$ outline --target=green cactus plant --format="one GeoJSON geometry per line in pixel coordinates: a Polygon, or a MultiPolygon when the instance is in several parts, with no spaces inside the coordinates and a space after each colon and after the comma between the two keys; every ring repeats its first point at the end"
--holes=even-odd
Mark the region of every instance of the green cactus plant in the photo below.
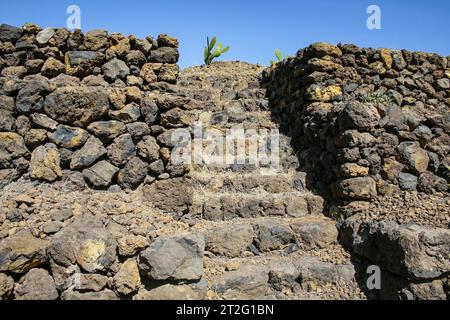
{"type": "Polygon", "coordinates": [[[278,49],[275,50],[275,55],[277,59],[277,61],[273,60],[270,60],[270,64],[273,65],[274,65],[279,62],[281,62],[285,59],[287,59],[291,56],[288,55],[287,54],[285,58],[283,58],[283,55],[282,55],[280,50],[278,49]]]}
{"type": "Polygon", "coordinates": [[[223,48],[222,43],[218,43],[216,47],[215,47],[217,40],[218,39],[214,36],[210,42],[210,40],[208,36],[207,39],[207,45],[204,49],[204,61],[206,65],[210,65],[214,59],[219,57],[223,54],[227,52],[228,52],[231,47],[229,46],[223,48]]]}

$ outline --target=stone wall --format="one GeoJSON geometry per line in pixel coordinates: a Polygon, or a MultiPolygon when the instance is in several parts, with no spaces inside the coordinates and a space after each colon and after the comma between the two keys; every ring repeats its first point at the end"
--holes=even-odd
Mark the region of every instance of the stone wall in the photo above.
{"type": "Polygon", "coordinates": [[[316,43],[298,52],[296,56],[273,67],[266,72],[265,81],[274,115],[296,144],[300,158],[318,180],[329,186],[334,200],[344,204],[354,201],[367,201],[377,196],[398,193],[402,190],[418,190],[426,193],[447,192],[450,181],[450,59],[435,54],[383,49],[362,49],[352,45],[334,45],[316,43]]]}
{"type": "Polygon", "coordinates": [[[71,32],[65,29],[41,28],[31,23],[19,28],[2,24],[0,31],[0,188],[27,173],[32,179],[51,182],[60,178],[64,170],[79,171],[93,188],[106,188],[115,182],[124,188],[135,188],[145,180],[165,179],[183,174],[184,169],[170,166],[170,142],[164,133],[167,128],[182,127],[184,123],[172,112],[165,112],[175,105],[185,103],[179,98],[175,100],[161,94],[159,89],[168,83],[176,83],[179,71],[177,63],[179,56],[177,40],[167,35],[161,35],[156,39],[149,37],[139,39],[132,35],[127,37],[117,33],[110,34],[104,30],[94,30],[84,34],[79,30],[71,32]]]}
{"type": "Polygon", "coordinates": [[[386,299],[448,299],[449,257],[450,233],[448,229],[448,207],[450,172],[450,58],[428,53],[381,49],[362,49],[352,45],[334,45],[316,43],[298,52],[296,56],[276,65],[265,72],[264,78],[274,119],[279,122],[285,134],[292,137],[292,143],[302,164],[309,175],[309,181],[328,198],[330,205],[329,215],[337,220],[341,242],[353,255],[364,275],[367,266],[374,265],[381,267],[381,290],[367,291],[368,297],[386,299]]]}

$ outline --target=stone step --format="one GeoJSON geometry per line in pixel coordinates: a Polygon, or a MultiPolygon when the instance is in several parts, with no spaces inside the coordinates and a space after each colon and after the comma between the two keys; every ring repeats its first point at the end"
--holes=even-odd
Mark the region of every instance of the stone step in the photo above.
{"type": "MultiPolygon", "coordinates": [[[[218,174],[250,174],[268,176],[288,174],[294,170],[299,170],[299,160],[294,154],[281,152],[279,158],[271,159],[269,164],[261,164],[261,161],[257,164],[250,164],[247,158],[244,164],[238,164],[237,156],[231,155],[234,159],[234,164],[223,164],[207,163],[210,162],[215,159],[206,156],[202,159],[203,163],[199,164],[195,163],[191,165],[191,172],[197,172],[212,176],[218,174]]],[[[226,162],[221,155],[220,162],[226,162]]]]}
{"type": "Polygon", "coordinates": [[[227,118],[227,116],[221,113],[199,112],[198,115],[198,119],[202,127],[196,128],[196,133],[198,134],[202,133],[203,140],[222,139],[224,143],[227,139],[234,139],[241,138],[247,140],[247,144],[254,141],[260,143],[265,142],[269,151],[273,143],[277,143],[281,155],[294,155],[295,151],[292,145],[292,139],[280,132],[278,127],[268,118],[264,120],[264,125],[252,119],[253,122],[243,122],[231,123],[227,118]],[[236,129],[233,131],[229,130],[231,129],[236,129]]]}
{"type": "Polygon", "coordinates": [[[286,256],[259,256],[235,259],[215,258],[207,258],[205,262],[209,270],[214,270],[214,274],[209,274],[211,271],[205,275],[209,283],[209,295],[214,294],[210,298],[230,300],[243,299],[291,299],[295,300],[314,299],[366,299],[357,282],[355,268],[350,261],[349,256],[340,246],[336,246],[327,252],[319,250],[312,252],[299,252],[286,256]]]}
{"type": "MultiPolygon", "coordinates": [[[[176,91],[173,90],[158,94],[158,100],[166,100],[178,102],[194,101],[199,106],[198,109],[213,112],[226,111],[230,113],[254,113],[262,113],[266,115],[270,115],[270,111],[268,105],[268,99],[258,97],[250,98],[245,98],[222,100],[220,96],[222,93],[215,91],[194,89],[192,90],[181,89],[176,91]],[[210,108],[209,103],[212,101],[222,108],[210,108]]],[[[190,106],[183,106],[182,104],[176,105],[172,102],[171,107],[175,107],[191,109],[193,108],[190,106]]],[[[169,105],[162,105],[165,110],[169,109],[169,105]]]]}
{"type": "Polygon", "coordinates": [[[289,255],[298,251],[309,251],[317,249],[322,249],[338,243],[338,232],[335,221],[323,216],[314,216],[310,215],[301,217],[276,217],[240,218],[229,221],[211,221],[199,220],[192,227],[192,232],[199,232],[205,235],[206,243],[206,249],[211,257],[243,258],[270,254],[275,251],[282,255],[289,255]]]}
{"type": "Polygon", "coordinates": [[[190,209],[191,216],[202,219],[214,221],[222,221],[231,220],[237,218],[245,218],[271,216],[297,217],[311,214],[316,215],[323,214],[324,210],[324,201],[322,197],[308,193],[304,193],[299,191],[287,192],[276,194],[271,194],[267,192],[262,192],[258,194],[234,193],[233,192],[225,193],[208,192],[200,189],[195,189],[193,203],[190,209]]]}
{"type": "Polygon", "coordinates": [[[205,277],[209,283],[209,291],[216,294],[215,298],[224,299],[253,299],[276,298],[306,299],[329,298],[361,298],[355,278],[355,270],[350,261],[350,256],[338,242],[338,233],[334,220],[321,216],[307,216],[294,218],[270,217],[240,219],[224,222],[214,222],[202,221],[195,225],[192,230],[204,234],[206,239],[205,266],[205,277]]]}
{"type": "Polygon", "coordinates": [[[189,80],[179,81],[177,86],[178,92],[190,97],[205,101],[207,95],[211,96],[216,95],[220,100],[227,101],[245,99],[267,99],[266,94],[266,89],[258,87],[259,88],[250,88],[246,87],[239,89],[230,88],[229,86],[225,87],[220,87],[206,86],[200,87],[195,83],[189,81],[189,80]]]}
{"type": "Polygon", "coordinates": [[[205,171],[192,171],[189,175],[193,181],[197,182],[200,188],[209,192],[225,193],[227,192],[259,194],[262,192],[267,192],[272,194],[276,194],[285,192],[298,191],[304,192],[306,189],[306,173],[292,170],[288,172],[283,172],[276,175],[262,175],[260,171],[246,173],[227,172],[212,174],[205,171]]]}
{"type": "MultiPolygon", "coordinates": [[[[263,163],[253,164],[246,163],[244,164],[238,164],[235,156],[235,163],[227,165],[227,164],[206,163],[218,159],[216,158],[211,158],[205,155],[202,159],[203,163],[199,164],[193,163],[190,167],[190,172],[193,174],[203,174],[204,176],[225,175],[234,175],[232,174],[262,176],[269,178],[278,175],[288,175],[295,171],[302,172],[300,166],[298,158],[295,155],[283,154],[278,160],[269,160],[271,161],[268,165],[263,163]]],[[[220,156],[221,162],[225,162],[220,156]]]]}
{"type": "Polygon", "coordinates": [[[199,280],[183,283],[167,283],[159,286],[142,289],[132,299],[139,300],[185,300],[189,299],[200,300],[310,300],[364,299],[366,298],[358,286],[355,269],[348,256],[339,246],[335,246],[331,251],[300,252],[294,253],[289,256],[257,256],[231,259],[222,257],[211,257],[205,256],[203,277],[199,280]]]}
{"type": "Polygon", "coordinates": [[[227,110],[223,110],[215,112],[205,113],[202,116],[202,120],[205,124],[214,126],[217,128],[223,128],[227,129],[240,125],[245,129],[276,129],[277,125],[270,119],[270,112],[266,111],[248,111],[241,109],[239,102],[237,102],[234,107],[231,107],[227,110]]]}
{"type": "Polygon", "coordinates": [[[221,91],[221,97],[220,95],[221,100],[225,101],[240,100],[267,100],[266,94],[267,94],[265,89],[261,88],[245,88],[236,92],[234,89],[228,88],[223,88],[221,91]]]}
{"type": "Polygon", "coordinates": [[[269,111],[269,101],[265,98],[252,97],[254,98],[242,98],[230,100],[225,100],[221,99],[222,106],[224,111],[230,111],[239,110],[247,112],[260,112],[269,111]]]}
{"type": "Polygon", "coordinates": [[[205,110],[211,109],[210,104],[212,102],[217,103],[221,100],[220,96],[220,92],[214,89],[208,88],[189,87],[185,87],[177,85],[178,86],[164,84],[162,88],[154,88],[162,91],[166,94],[169,94],[184,97],[189,99],[194,100],[203,105],[205,110]]]}

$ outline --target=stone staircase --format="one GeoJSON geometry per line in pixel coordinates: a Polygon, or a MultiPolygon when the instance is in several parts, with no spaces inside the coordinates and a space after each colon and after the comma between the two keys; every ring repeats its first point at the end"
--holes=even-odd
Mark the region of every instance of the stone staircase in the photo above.
{"type": "MultiPolygon", "coordinates": [[[[323,214],[323,200],[306,189],[306,173],[299,171],[297,158],[288,137],[280,134],[280,167],[275,174],[267,175],[262,167],[250,163],[225,165],[192,164],[189,176],[194,182],[194,198],[191,214],[202,219],[211,220],[229,220],[237,218],[250,218],[272,216],[297,217],[309,214],[323,214]]],[[[254,131],[277,129],[277,125],[272,121],[264,89],[259,87],[259,77],[262,71],[262,67],[241,63],[239,69],[231,68],[231,72],[225,70],[231,66],[226,63],[220,63],[213,66],[213,77],[210,70],[202,75],[202,68],[187,69],[181,73],[178,84],[180,93],[196,101],[198,105],[204,105],[203,109],[199,110],[198,117],[202,124],[204,132],[213,130],[224,135],[228,129],[237,128],[254,131]]]]}
{"type": "MultiPolygon", "coordinates": [[[[280,134],[280,166],[276,174],[267,175],[256,165],[245,164],[224,166],[210,165],[192,165],[187,176],[193,183],[193,203],[188,214],[188,221],[193,230],[206,235],[205,278],[208,282],[208,299],[259,299],[263,298],[286,299],[315,299],[364,298],[356,280],[355,269],[350,260],[350,256],[338,243],[338,232],[334,222],[324,216],[326,208],[324,199],[308,188],[307,174],[300,169],[298,159],[288,137],[280,134]]],[[[259,79],[263,67],[241,63],[216,63],[207,70],[200,67],[187,69],[181,72],[175,93],[195,101],[190,104],[204,107],[198,109],[196,118],[201,120],[204,131],[212,130],[221,133],[238,126],[248,129],[278,129],[277,124],[272,120],[264,90],[259,87],[259,79]]]]}

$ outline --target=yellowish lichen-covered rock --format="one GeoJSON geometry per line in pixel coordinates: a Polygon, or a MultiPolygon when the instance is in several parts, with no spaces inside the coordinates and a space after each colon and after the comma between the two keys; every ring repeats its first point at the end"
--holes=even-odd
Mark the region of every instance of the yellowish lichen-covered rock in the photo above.
{"type": "Polygon", "coordinates": [[[339,57],[343,54],[341,50],[336,46],[328,43],[318,42],[309,46],[306,50],[307,56],[310,57],[321,57],[326,56],[339,57]]]}
{"type": "Polygon", "coordinates": [[[311,71],[326,72],[330,73],[335,71],[341,68],[342,67],[341,65],[329,60],[316,58],[313,58],[308,61],[308,67],[311,71]]]}
{"type": "Polygon", "coordinates": [[[375,72],[376,74],[380,74],[381,75],[386,73],[386,69],[383,63],[379,61],[378,61],[371,63],[369,66],[369,68],[375,72]]]}
{"type": "Polygon", "coordinates": [[[30,168],[30,176],[35,179],[42,180],[50,181],[51,182],[56,180],[62,176],[62,171],[60,165],[60,159],[58,151],[54,144],[46,144],[45,146],[41,146],[35,149],[31,155],[30,168]]]}
{"type": "Polygon", "coordinates": [[[142,68],[140,74],[141,78],[142,78],[148,83],[153,83],[157,81],[157,77],[155,73],[153,68],[153,64],[149,63],[146,63],[142,68]]]}
{"type": "Polygon", "coordinates": [[[419,174],[424,172],[427,170],[429,163],[429,158],[428,154],[425,150],[421,148],[419,142],[414,142],[409,141],[405,142],[402,142],[397,148],[401,162],[405,164],[414,172],[419,174]]]}
{"type": "Polygon", "coordinates": [[[391,69],[392,68],[393,60],[390,50],[385,48],[381,48],[379,53],[387,69],[391,69]]]}
{"type": "Polygon", "coordinates": [[[124,56],[125,54],[131,50],[131,46],[129,38],[122,35],[123,34],[116,33],[111,35],[110,41],[112,45],[110,48],[113,51],[120,57],[124,56]]]}
{"type": "Polygon", "coordinates": [[[339,168],[339,173],[341,177],[352,177],[367,176],[369,173],[369,169],[370,168],[361,166],[355,163],[348,163],[341,165],[339,168]]]}
{"type": "Polygon", "coordinates": [[[308,99],[312,101],[327,102],[332,100],[336,97],[342,95],[342,91],[341,87],[337,86],[331,86],[323,88],[324,87],[318,86],[311,86],[307,91],[306,95],[308,99]]]}
{"type": "Polygon", "coordinates": [[[141,284],[141,280],[138,265],[135,259],[129,259],[124,262],[120,268],[119,272],[114,276],[114,286],[116,291],[120,294],[124,295],[128,295],[136,291],[140,288],[141,284]]]}
{"type": "Polygon", "coordinates": [[[121,256],[126,256],[124,257],[132,256],[138,252],[148,247],[149,243],[148,239],[142,236],[137,235],[128,235],[123,237],[118,240],[118,251],[121,256]]]}
{"type": "Polygon", "coordinates": [[[450,78],[450,69],[447,69],[445,72],[445,76],[448,78],[450,78]]]}
{"type": "Polygon", "coordinates": [[[25,145],[23,137],[15,133],[11,132],[0,132],[0,162],[5,161],[10,161],[15,158],[21,157],[27,154],[28,151],[25,145]]]}
{"type": "Polygon", "coordinates": [[[78,251],[76,253],[76,259],[79,265],[84,269],[89,271],[93,270],[97,270],[102,268],[98,262],[100,258],[104,255],[107,247],[105,241],[96,239],[88,239],[81,243],[78,251]]]}
{"type": "Polygon", "coordinates": [[[83,215],[69,226],[60,231],[53,237],[48,250],[48,254],[52,261],[59,266],[70,268],[77,266],[81,267],[86,273],[94,273],[106,271],[112,265],[115,260],[117,247],[117,243],[108,230],[104,225],[102,221],[90,215],[83,215]]]}

